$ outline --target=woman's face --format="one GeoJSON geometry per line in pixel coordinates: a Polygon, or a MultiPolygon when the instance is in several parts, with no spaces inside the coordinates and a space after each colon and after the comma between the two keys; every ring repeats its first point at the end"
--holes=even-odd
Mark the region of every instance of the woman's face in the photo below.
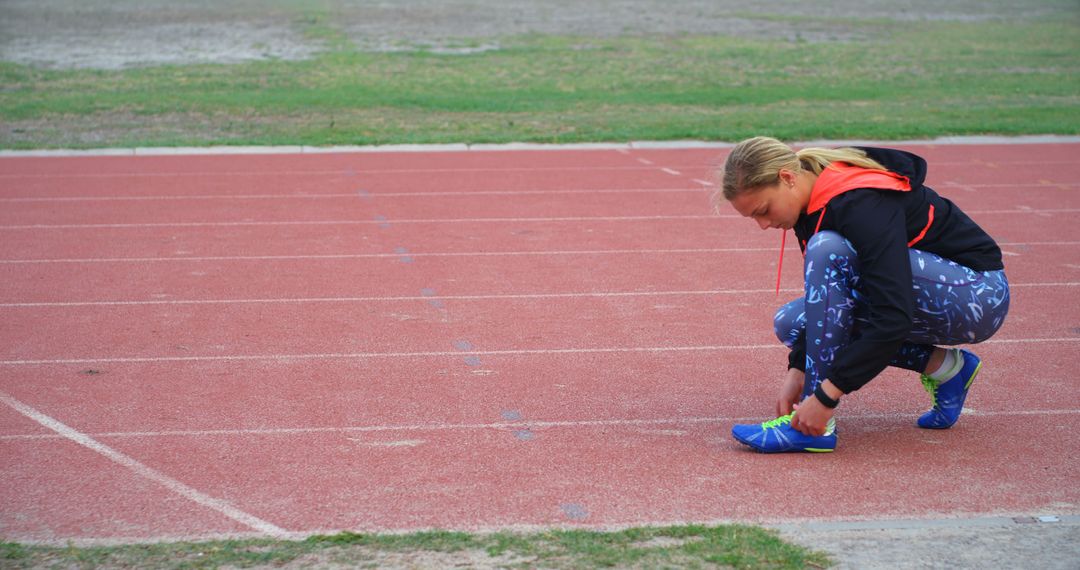
{"type": "Polygon", "coordinates": [[[755,190],[741,193],[729,201],[732,205],[742,216],[754,219],[761,229],[777,228],[782,229],[792,229],[799,217],[805,205],[796,186],[787,184],[782,178],[778,183],[755,190]]]}

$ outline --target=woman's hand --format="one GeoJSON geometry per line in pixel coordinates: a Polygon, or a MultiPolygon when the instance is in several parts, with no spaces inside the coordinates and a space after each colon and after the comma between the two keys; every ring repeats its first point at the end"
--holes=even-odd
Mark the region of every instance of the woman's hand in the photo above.
{"type": "Polygon", "coordinates": [[[820,436],[825,434],[828,422],[833,416],[834,410],[824,406],[815,396],[811,395],[804,400],[797,407],[797,412],[792,418],[791,427],[807,436],[820,436]]]}
{"type": "Polygon", "coordinates": [[[803,372],[795,368],[790,368],[782,384],[776,407],[777,417],[785,416],[792,412],[796,404],[800,401],[803,388],[804,376],[803,372]]]}

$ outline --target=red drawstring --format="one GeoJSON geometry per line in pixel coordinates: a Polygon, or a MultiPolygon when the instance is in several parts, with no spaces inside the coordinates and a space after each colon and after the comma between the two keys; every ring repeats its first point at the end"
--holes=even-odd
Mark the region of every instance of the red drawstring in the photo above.
{"type": "Polygon", "coordinates": [[[782,234],[781,249],[779,261],[778,266],[778,272],[776,286],[776,296],[779,296],[780,285],[781,279],[783,258],[786,241],[786,236],[787,230],[785,229],[782,234]]]}

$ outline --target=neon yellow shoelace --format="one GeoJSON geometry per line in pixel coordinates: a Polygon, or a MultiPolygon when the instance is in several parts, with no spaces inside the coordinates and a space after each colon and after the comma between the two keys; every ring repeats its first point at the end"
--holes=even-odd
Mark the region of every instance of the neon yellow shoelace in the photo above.
{"type": "MultiPolygon", "coordinates": [[[[763,423],[761,425],[763,429],[767,429],[776,428],[782,425],[791,423],[792,419],[796,412],[793,411],[792,413],[763,423]]],[[[835,432],[835,418],[830,418],[827,424],[825,435],[828,436],[835,432]]]]}
{"type": "Polygon", "coordinates": [[[774,428],[784,424],[789,424],[791,423],[794,412],[793,413],[783,416],[779,417],[773,420],[768,421],[761,424],[764,429],[774,428]]]}
{"type": "Polygon", "coordinates": [[[920,380],[923,385],[924,389],[930,394],[932,401],[932,406],[936,406],[936,395],[937,383],[927,375],[920,375],[920,380]]]}

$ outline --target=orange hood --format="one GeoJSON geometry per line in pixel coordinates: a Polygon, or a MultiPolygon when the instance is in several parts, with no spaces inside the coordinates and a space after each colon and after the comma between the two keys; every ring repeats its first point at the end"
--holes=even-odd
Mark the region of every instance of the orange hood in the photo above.
{"type": "Polygon", "coordinates": [[[813,213],[824,208],[829,201],[836,196],[848,191],[861,188],[869,188],[902,191],[911,191],[909,178],[889,171],[867,169],[836,161],[824,169],[817,179],[811,191],[810,199],[807,209],[807,213],[813,213]]]}

